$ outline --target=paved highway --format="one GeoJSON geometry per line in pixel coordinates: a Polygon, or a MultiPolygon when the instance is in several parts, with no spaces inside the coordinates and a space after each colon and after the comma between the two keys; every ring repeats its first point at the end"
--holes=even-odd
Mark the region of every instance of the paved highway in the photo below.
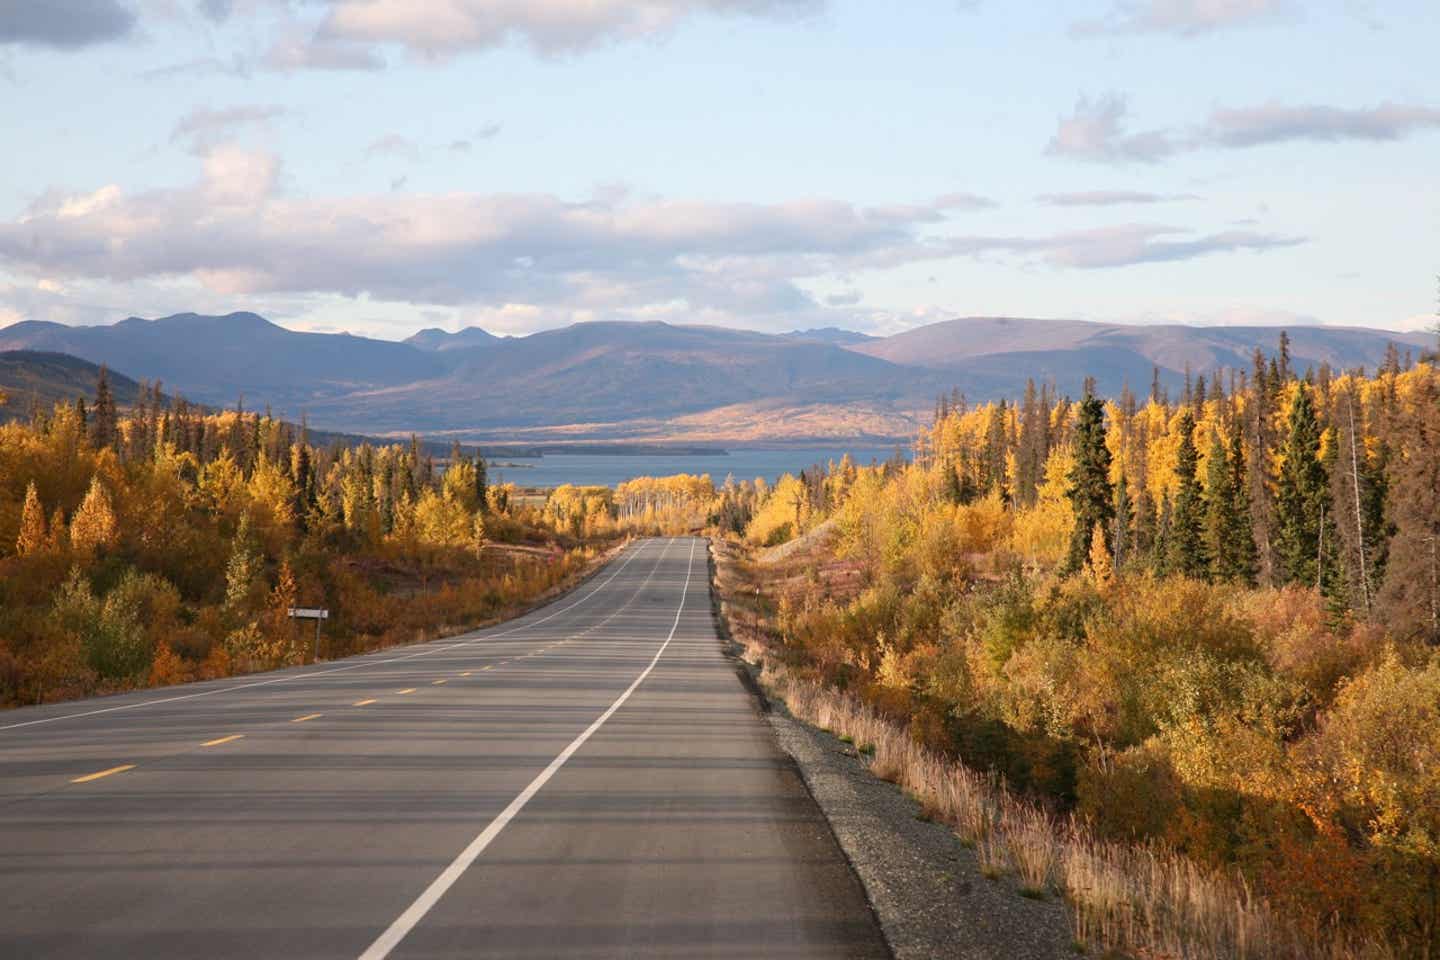
{"type": "Polygon", "coordinates": [[[888,954],[860,888],[822,817],[720,650],[711,620],[705,541],[679,538],[637,542],[576,591],[523,618],[463,637],[268,674],[0,713],[0,954],[9,957],[281,958],[290,957],[884,957],[888,954]]]}

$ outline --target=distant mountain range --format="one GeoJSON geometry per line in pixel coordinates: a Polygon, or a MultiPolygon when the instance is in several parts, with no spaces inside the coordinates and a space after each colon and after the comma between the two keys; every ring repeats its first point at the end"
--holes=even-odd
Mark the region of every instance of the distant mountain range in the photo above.
{"type": "MultiPolygon", "coordinates": [[[[0,350],[48,351],[73,355],[137,379],[162,380],[167,391],[213,405],[268,406],[295,419],[303,412],[317,428],[373,434],[419,431],[485,441],[666,440],[705,442],[889,439],[913,434],[938,393],[957,387],[976,400],[1021,394],[1027,377],[1052,381],[1061,392],[1078,395],[1087,374],[1104,393],[1117,393],[1124,383],[1143,394],[1156,366],[1166,387],[1178,388],[1187,367],[1197,374],[1228,366],[1247,369],[1256,346],[1273,353],[1280,330],[1270,327],[1130,326],[1077,321],[1000,318],[957,318],[880,339],[834,328],[773,335],[707,326],[606,322],[581,324],[520,337],[497,337],[475,326],[456,333],[429,328],[400,343],[347,335],[292,332],[250,312],[218,316],[184,314],[153,320],[131,318],[110,326],[78,327],[29,320],[0,329],[0,350]]],[[[1289,331],[1296,366],[1377,367],[1392,342],[1403,351],[1430,347],[1430,336],[1357,328],[1297,327],[1289,331]]]]}

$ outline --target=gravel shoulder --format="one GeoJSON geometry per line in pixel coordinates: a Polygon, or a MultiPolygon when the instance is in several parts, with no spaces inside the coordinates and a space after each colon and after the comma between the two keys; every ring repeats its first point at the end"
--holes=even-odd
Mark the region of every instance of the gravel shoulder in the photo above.
{"type": "Polygon", "coordinates": [[[1022,897],[1011,880],[984,878],[975,855],[947,827],[922,819],[920,805],[892,784],[874,777],[853,746],[791,717],[782,705],[772,704],[769,719],[783,749],[792,757],[861,881],[896,960],[935,958],[1041,960],[1074,957],[1064,905],[1056,899],[1038,901],[1022,897]]]}

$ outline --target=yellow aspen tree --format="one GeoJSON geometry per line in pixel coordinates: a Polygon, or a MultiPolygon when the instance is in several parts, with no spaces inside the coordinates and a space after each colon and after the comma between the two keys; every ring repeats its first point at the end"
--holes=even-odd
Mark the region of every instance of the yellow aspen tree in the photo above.
{"type": "Polygon", "coordinates": [[[270,659],[279,663],[299,663],[304,661],[304,645],[299,639],[289,612],[296,604],[298,592],[292,568],[288,559],[282,559],[279,567],[276,584],[271,592],[268,605],[270,635],[267,653],[270,659]]]}
{"type": "Polygon", "coordinates": [[[35,483],[32,479],[27,488],[22,513],[20,529],[16,545],[18,554],[23,556],[35,553],[44,549],[47,543],[47,535],[44,513],[35,483]]]}
{"type": "Polygon", "coordinates": [[[89,551],[113,545],[118,537],[118,525],[110,497],[97,475],[93,477],[86,495],[71,521],[70,536],[72,545],[78,550],[89,551]]]}
{"type": "Polygon", "coordinates": [[[62,507],[57,506],[53,512],[50,521],[46,544],[48,548],[57,551],[65,548],[69,542],[68,532],[62,507]]]}

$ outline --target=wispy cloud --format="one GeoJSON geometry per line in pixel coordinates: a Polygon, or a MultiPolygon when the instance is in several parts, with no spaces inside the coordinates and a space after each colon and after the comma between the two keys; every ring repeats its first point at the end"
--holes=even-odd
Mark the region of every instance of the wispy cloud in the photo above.
{"type": "Polygon", "coordinates": [[[308,34],[302,27],[297,25],[289,30],[276,41],[262,59],[261,64],[265,69],[281,71],[312,70],[339,71],[372,71],[385,69],[386,62],[379,52],[368,45],[341,38],[308,34]]]}
{"type": "Polygon", "coordinates": [[[416,142],[399,133],[389,133],[378,138],[369,143],[364,152],[366,157],[383,156],[397,156],[414,159],[420,155],[420,147],[416,142]]]}
{"type": "Polygon", "coordinates": [[[1162,194],[1134,191],[1109,190],[1051,193],[1036,195],[1036,201],[1050,206],[1073,207],[1136,205],[1154,204],[1199,199],[1194,194],[1162,194]]]}
{"type": "Polygon", "coordinates": [[[977,210],[993,208],[999,205],[993,199],[973,193],[963,192],[945,194],[936,198],[932,205],[936,208],[942,210],[977,210]]]}
{"type": "Polygon", "coordinates": [[[1255,107],[1215,108],[1205,122],[1188,132],[1169,129],[1130,132],[1127,127],[1128,102],[1122,95],[1110,94],[1095,99],[1081,98],[1071,115],[1062,117],[1045,151],[1051,155],[1107,164],[1152,163],[1180,153],[1212,148],[1241,148],[1288,142],[1394,141],[1428,129],[1440,129],[1440,108],[1417,104],[1383,103],[1372,107],[1346,108],[1323,105],[1286,105],[1274,103],[1255,107]]]}
{"type": "Polygon", "coordinates": [[[1321,105],[1289,106],[1276,104],[1240,109],[1218,109],[1211,114],[1204,131],[1205,141],[1227,147],[1245,147],[1290,141],[1334,142],[1351,140],[1372,141],[1393,141],[1425,129],[1440,129],[1440,109],[1413,105],[1383,103],[1369,108],[1347,109],[1321,105]]]}
{"type": "Polygon", "coordinates": [[[216,139],[227,137],[243,127],[266,123],[287,113],[286,108],[278,105],[238,105],[219,109],[196,107],[182,116],[171,131],[171,143],[190,140],[200,146],[216,139]]]}
{"type": "Polygon", "coordinates": [[[1194,36],[1230,29],[1279,22],[1296,10],[1292,0],[1125,0],[1116,5],[1104,19],[1078,21],[1073,28],[1078,33],[1165,33],[1183,36],[1194,36]]]}
{"type": "Polygon", "coordinates": [[[1010,253],[1035,258],[1052,266],[1092,270],[1189,260],[1211,255],[1246,251],[1259,252],[1297,246],[1306,242],[1305,238],[1238,230],[1199,235],[1180,227],[1150,224],[1124,224],[1114,226],[1040,236],[981,236],[952,238],[949,243],[955,253],[976,256],[998,253],[1010,253]]]}

